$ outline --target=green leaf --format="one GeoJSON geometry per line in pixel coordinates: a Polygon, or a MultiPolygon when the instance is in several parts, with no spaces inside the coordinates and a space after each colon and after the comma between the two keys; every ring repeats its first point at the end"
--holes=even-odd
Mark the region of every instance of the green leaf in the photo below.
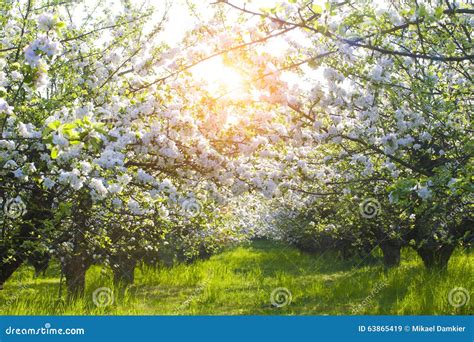
{"type": "Polygon", "coordinates": [[[61,128],[65,131],[67,131],[75,129],[78,126],[74,123],[67,123],[61,126],[61,128]]]}
{"type": "Polygon", "coordinates": [[[14,64],[13,62],[10,66],[10,69],[13,70],[19,70],[21,66],[20,63],[16,62],[14,64]]]}
{"type": "Polygon", "coordinates": [[[322,24],[317,21],[315,21],[313,27],[320,32],[323,33],[327,32],[327,28],[326,25],[322,24]]]}
{"type": "Polygon", "coordinates": [[[425,17],[427,15],[427,11],[425,7],[423,5],[419,7],[418,13],[420,17],[425,17]]]}
{"type": "Polygon", "coordinates": [[[83,123],[87,125],[91,125],[91,122],[88,116],[84,116],[83,120],[82,118],[83,123]]]}
{"type": "Polygon", "coordinates": [[[52,159],[56,159],[58,156],[59,150],[55,147],[54,146],[51,150],[51,157],[52,159]]]}
{"type": "Polygon", "coordinates": [[[78,127],[84,127],[83,121],[80,119],[76,119],[74,122],[74,124],[78,127]]]}
{"type": "Polygon", "coordinates": [[[73,130],[67,130],[69,131],[65,131],[65,133],[67,136],[69,140],[79,140],[80,138],[79,133],[73,130]]]}
{"type": "Polygon", "coordinates": [[[313,12],[317,14],[321,14],[323,12],[323,8],[320,6],[316,4],[313,4],[311,8],[313,12]]]}
{"type": "Polygon", "coordinates": [[[46,126],[52,130],[57,130],[59,127],[61,123],[59,120],[55,120],[55,121],[49,123],[49,124],[46,126]]]}

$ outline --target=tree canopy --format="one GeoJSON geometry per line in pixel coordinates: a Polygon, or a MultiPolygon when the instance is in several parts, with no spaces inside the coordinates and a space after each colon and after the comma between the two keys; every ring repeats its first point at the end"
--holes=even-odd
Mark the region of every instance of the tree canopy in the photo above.
{"type": "Polygon", "coordinates": [[[262,235],[275,237],[308,249],[319,249],[327,238],[344,251],[382,247],[390,267],[396,265],[400,247],[410,245],[421,255],[427,267],[445,267],[455,247],[473,238],[473,216],[472,63],[474,59],[472,40],[473,10],[466,3],[433,1],[281,1],[259,7],[251,2],[216,1],[201,15],[199,3],[180,6],[196,18],[196,22],[173,47],[167,40],[171,4],[122,1],[111,6],[111,2],[20,0],[0,3],[0,133],[1,262],[0,283],[4,282],[25,260],[40,254],[59,258],[72,295],[83,289],[85,272],[92,263],[105,263],[116,269],[119,281],[125,279],[138,260],[162,260],[164,252],[184,260],[205,256],[222,247],[262,235]]]}

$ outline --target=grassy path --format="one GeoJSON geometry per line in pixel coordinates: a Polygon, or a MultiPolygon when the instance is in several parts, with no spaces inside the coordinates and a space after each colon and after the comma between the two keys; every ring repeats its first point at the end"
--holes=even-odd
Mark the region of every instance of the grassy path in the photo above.
{"type": "Polygon", "coordinates": [[[474,312],[473,297],[470,302],[456,309],[448,302],[448,294],[453,288],[462,287],[472,293],[474,282],[474,254],[457,252],[450,262],[449,275],[435,274],[425,271],[418,257],[410,250],[404,251],[402,265],[398,268],[387,272],[378,264],[360,266],[358,261],[343,262],[330,255],[319,256],[309,255],[294,249],[271,242],[259,241],[246,246],[236,248],[192,264],[160,269],[141,267],[136,270],[136,284],[124,291],[112,286],[110,271],[99,266],[92,267],[88,272],[85,298],[67,306],[58,300],[59,274],[57,267],[51,267],[43,277],[34,278],[32,270],[27,267],[16,273],[0,293],[0,314],[130,314],[161,315],[178,314],[241,315],[282,314],[286,315],[363,314],[468,314],[474,312]],[[113,295],[113,304],[98,308],[92,300],[94,291],[103,287],[110,288],[113,295]],[[287,304],[281,307],[272,305],[272,291],[274,304],[287,304]],[[273,292],[278,288],[286,289],[279,292],[273,292]]]}

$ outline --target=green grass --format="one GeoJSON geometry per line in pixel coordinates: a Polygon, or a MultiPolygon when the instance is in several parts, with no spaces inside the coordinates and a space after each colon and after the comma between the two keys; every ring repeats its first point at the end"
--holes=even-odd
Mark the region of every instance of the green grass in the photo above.
{"type": "Polygon", "coordinates": [[[44,276],[34,278],[32,269],[25,266],[10,279],[0,293],[0,315],[31,315],[35,314],[52,315],[72,314],[151,315],[313,315],[386,314],[406,315],[415,314],[472,314],[474,299],[457,309],[448,303],[448,294],[453,288],[462,287],[471,292],[473,288],[474,254],[464,251],[457,251],[450,261],[448,274],[431,273],[425,270],[419,258],[410,250],[403,251],[402,266],[386,272],[380,264],[362,265],[356,260],[343,262],[333,255],[314,256],[271,242],[259,241],[246,246],[235,248],[193,264],[157,269],[144,266],[137,268],[135,285],[126,289],[114,288],[110,270],[96,265],[88,271],[85,297],[66,305],[64,289],[59,301],[59,273],[57,265],[53,265],[44,276]],[[113,290],[114,304],[104,307],[97,307],[92,300],[92,293],[99,287],[107,287],[113,290]],[[272,305],[270,296],[273,290],[281,287],[288,289],[291,293],[291,303],[282,307],[272,305]]]}

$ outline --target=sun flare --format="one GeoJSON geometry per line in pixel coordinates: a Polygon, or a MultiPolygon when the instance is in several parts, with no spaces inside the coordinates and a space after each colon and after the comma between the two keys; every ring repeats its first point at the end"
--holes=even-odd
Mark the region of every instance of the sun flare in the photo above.
{"type": "Polygon", "coordinates": [[[194,67],[192,71],[193,75],[199,80],[205,82],[205,89],[214,95],[214,97],[221,97],[238,98],[245,87],[245,80],[241,73],[234,68],[225,64],[221,56],[219,56],[203,62],[194,67]]]}

